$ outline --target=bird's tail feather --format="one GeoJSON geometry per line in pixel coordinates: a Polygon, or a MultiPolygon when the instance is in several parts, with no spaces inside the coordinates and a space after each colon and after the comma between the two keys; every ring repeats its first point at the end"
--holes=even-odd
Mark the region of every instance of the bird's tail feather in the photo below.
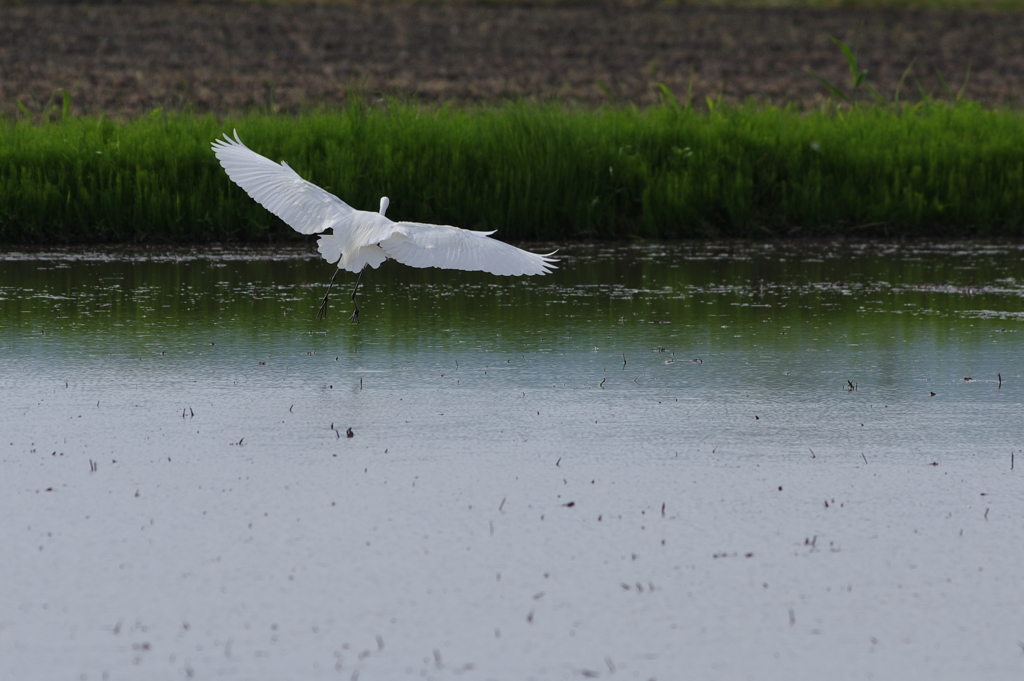
{"type": "Polygon", "coordinates": [[[340,260],[343,254],[342,249],[342,243],[340,239],[332,234],[326,234],[320,236],[318,240],[318,250],[324,259],[332,264],[337,264],[340,260]]]}

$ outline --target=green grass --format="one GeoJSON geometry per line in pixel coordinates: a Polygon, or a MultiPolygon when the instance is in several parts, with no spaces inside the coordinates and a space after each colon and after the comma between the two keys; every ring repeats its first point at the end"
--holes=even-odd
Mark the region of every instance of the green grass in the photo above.
{"type": "Polygon", "coordinates": [[[390,218],[499,230],[503,239],[750,237],[828,231],[856,235],[913,233],[927,235],[1024,236],[1024,115],[986,110],[972,103],[858,107],[808,113],[753,105],[700,112],[670,102],[656,108],[588,111],[527,104],[464,110],[423,108],[392,103],[380,109],[355,104],[340,112],[311,112],[298,117],[253,114],[227,119],[158,113],[130,122],[66,117],[58,121],[0,123],[0,243],[203,241],[293,238],[292,232],[230,182],[210,151],[210,141],[235,127],[249,147],[275,160],[286,159],[299,173],[359,208],[375,210],[381,195],[391,196],[390,218]]]}

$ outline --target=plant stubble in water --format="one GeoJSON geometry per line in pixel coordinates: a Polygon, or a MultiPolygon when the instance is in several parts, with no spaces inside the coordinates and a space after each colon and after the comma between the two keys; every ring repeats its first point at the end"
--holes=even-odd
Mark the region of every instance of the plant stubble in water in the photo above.
{"type": "Polygon", "coordinates": [[[362,324],[349,324],[341,295],[324,323],[315,314],[331,271],[309,250],[7,251],[0,269],[3,512],[6,579],[0,589],[0,656],[10,676],[125,673],[139,664],[155,673],[213,671],[245,679],[273,675],[392,677],[410,670],[567,678],[614,668],[669,679],[682,668],[784,679],[798,669],[829,669],[838,655],[858,672],[931,670],[933,678],[960,678],[987,663],[997,678],[1013,678],[1021,662],[1014,637],[975,633],[1013,627],[992,613],[1016,611],[1021,596],[995,587],[1012,579],[1024,538],[1013,514],[1021,499],[1009,458],[1021,445],[1019,337],[1024,311],[1024,267],[1016,244],[804,245],[734,243],[571,247],[558,271],[545,278],[521,279],[383,266],[365,280],[362,324]],[[732,654],[736,640],[753,641],[742,660],[732,654]],[[41,655],[58,641],[60,655],[41,655]]]}

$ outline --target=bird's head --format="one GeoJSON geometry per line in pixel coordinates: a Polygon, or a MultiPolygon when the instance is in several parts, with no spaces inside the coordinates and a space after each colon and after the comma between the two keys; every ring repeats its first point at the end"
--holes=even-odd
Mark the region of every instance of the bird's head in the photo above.
{"type": "Polygon", "coordinates": [[[387,209],[389,205],[389,200],[387,196],[380,198],[380,203],[379,214],[384,216],[387,209]]]}

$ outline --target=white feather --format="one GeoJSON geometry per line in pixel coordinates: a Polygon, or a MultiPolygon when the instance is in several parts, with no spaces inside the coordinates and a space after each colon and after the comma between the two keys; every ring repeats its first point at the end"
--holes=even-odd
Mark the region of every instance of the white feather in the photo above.
{"type": "Polygon", "coordinates": [[[548,273],[555,268],[553,254],[534,254],[488,237],[494,232],[472,231],[450,226],[405,222],[393,222],[384,216],[388,203],[387,197],[382,198],[379,212],[360,211],[351,207],[332,194],[303,179],[285,163],[278,164],[252,151],[242,143],[235,131],[233,140],[226,135],[212,144],[215,154],[229,176],[254,199],[300,233],[311,234],[332,230],[332,234],[322,235],[318,241],[318,249],[325,260],[351,272],[360,272],[366,264],[376,269],[387,257],[413,267],[433,267],[487,272],[498,275],[535,275],[548,273]]]}
{"type": "Polygon", "coordinates": [[[471,231],[450,226],[405,222],[394,223],[393,235],[379,243],[381,248],[387,256],[401,263],[414,267],[433,267],[487,272],[497,275],[512,275],[516,276],[546,274],[553,268],[554,259],[547,255],[534,254],[488,237],[488,232],[471,231]]]}
{"type": "Polygon", "coordinates": [[[317,248],[323,258],[328,262],[332,264],[337,264],[340,260],[342,256],[342,241],[332,234],[329,235],[321,235],[318,240],[317,248]]]}
{"type": "Polygon", "coordinates": [[[356,211],[335,196],[302,178],[284,162],[278,164],[252,151],[241,142],[236,131],[234,140],[225,135],[223,140],[216,140],[212,145],[215,154],[230,178],[246,191],[248,195],[297,231],[304,234],[313,234],[351,222],[356,211]]]}

